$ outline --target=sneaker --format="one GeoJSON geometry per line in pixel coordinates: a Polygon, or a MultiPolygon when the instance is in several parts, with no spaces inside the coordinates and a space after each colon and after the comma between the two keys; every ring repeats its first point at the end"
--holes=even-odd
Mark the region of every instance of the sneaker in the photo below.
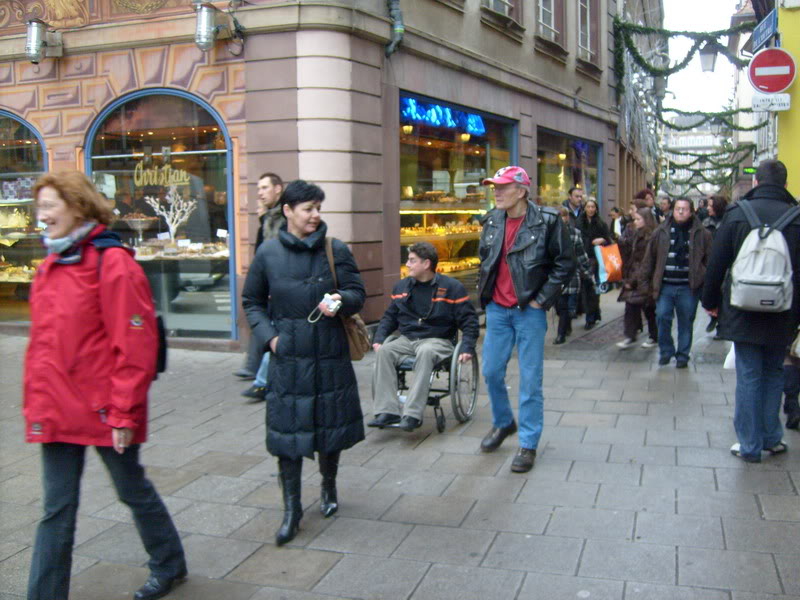
{"type": "Polygon", "coordinates": [[[788,449],[788,446],[783,440],[774,446],[770,448],[766,448],[763,450],[769,453],[769,454],[774,455],[785,453],[788,449]]]}
{"type": "Polygon", "coordinates": [[[678,359],[676,362],[676,368],[679,369],[684,369],[688,368],[688,360],[686,359],[678,359]]]}
{"type": "Polygon", "coordinates": [[[652,339],[648,339],[648,340],[643,343],[642,343],[641,347],[647,349],[653,348],[657,346],[658,342],[657,341],[652,339]]]}
{"type": "Polygon", "coordinates": [[[627,338],[617,343],[616,342],[616,346],[621,349],[627,349],[632,347],[636,345],[636,341],[631,338],[627,338]]]}
{"type": "Polygon", "coordinates": [[[658,362],[659,366],[663,366],[668,365],[671,361],[672,357],[670,356],[661,356],[658,362]]]}
{"type": "Polygon", "coordinates": [[[749,456],[741,454],[741,447],[740,443],[736,443],[731,446],[730,451],[732,455],[737,457],[741,459],[746,462],[753,463],[761,463],[761,456],[749,456]]]}
{"type": "Polygon", "coordinates": [[[267,389],[266,386],[259,386],[254,384],[249,388],[241,393],[242,396],[248,398],[252,402],[256,402],[265,401],[267,389]]]}

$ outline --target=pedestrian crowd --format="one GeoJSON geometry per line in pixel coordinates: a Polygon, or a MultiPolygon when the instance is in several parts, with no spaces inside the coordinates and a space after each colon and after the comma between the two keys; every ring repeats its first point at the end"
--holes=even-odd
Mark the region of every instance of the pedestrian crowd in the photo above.
{"type": "MultiPolygon", "coordinates": [[[[480,362],[490,401],[492,424],[478,448],[491,453],[515,433],[519,445],[509,468],[519,474],[534,468],[544,417],[543,375],[547,311],[553,307],[559,319],[554,344],[565,344],[577,315],[584,314],[586,331],[600,323],[602,249],[617,245],[621,263],[618,300],[624,303],[624,339],[617,344],[620,350],[632,349],[647,325],[643,348],[658,348],[660,366],[689,366],[694,319],[700,302],[711,318],[708,330],[733,343],[737,377],[732,455],[749,463],[787,451],[779,414],[784,393],[788,428],[800,426],[800,370],[788,350],[795,340],[800,303],[800,209],[788,189],[785,165],[770,159],[757,167],[756,186],[734,204],[716,195],[696,209],[692,201],[640,191],[626,214],[614,207],[606,224],[595,201],[576,186],[558,209],[538,205],[531,197],[531,180],[523,168],[507,165],[482,182],[494,189],[495,207],[482,217],[477,293],[486,326],[480,362]],[[505,373],[515,349],[520,366],[516,417],[505,373]]],[[[107,204],[86,175],[70,172],[42,175],[33,190],[38,220],[44,224],[48,256],[38,269],[31,291],[31,334],[25,360],[23,409],[26,441],[40,444],[44,488],[43,517],[37,529],[28,587],[28,600],[67,600],[85,447],[93,445],[110,474],[120,500],[128,506],[148,556],[150,577],[134,595],[135,600],[157,600],[186,578],[188,571],[180,537],[165,506],[139,461],[139,449],[147,436],[147,393],[159,370],[159,326],[148,281],[131,252],[108,227],[111,217],[107,204]]],[[[348,344],[347,319],[362,310],[367,292],[349,246],[330,235],[321,214],[325,191],[303,179],[287,183],[269,171],[258,178],[259,222],[256,250],[243,287],[243,306],[252,334],[246,362],[237,375],[254,382],[243,394],[249,401],[266,403],[266,449],[277,458],[285,513],[274,540],[281,546],[296,537],[303,515],[302,460],[315,458],[322,476],[319,509],[325,518],[338,512],[337,474],[341,453],[365,439],[365,422],[348,344]]],[[[393,286],[388,306],[374,333],[373,415],[366,426],[411,433],[422,425],[434,369],[452,356],[453,364],[473,361],[478,353],[479,317],[462,282],[437,272],[438,254],[434,245],[422,242],[408,248],[407,275],[393,286]],[[415,379],[404,397],[398,396],[398,366],[412,359],[415,379]]]]}

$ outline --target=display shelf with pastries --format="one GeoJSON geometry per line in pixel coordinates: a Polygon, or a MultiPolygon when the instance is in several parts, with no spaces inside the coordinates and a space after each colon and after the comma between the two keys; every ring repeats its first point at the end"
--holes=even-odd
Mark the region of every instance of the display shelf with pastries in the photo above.
{"type": "MultiPolygon", "coordinates": [[[[36,226],[34,206],[31,199],[12,197],[18,194],[23,195],[29,192],[30,188],[26,181],[21,187],[17,179],[12,190],[9,186],[9,182],[4,182],[3,196],[0,200],[0,284],[30,284],[38,266],[46,257],[46,250],[42,244],[40,230],[36,226]]],[[[28,285],[20,293],[26,295],[28,285]]]]}
{"type": "Polygon", "coordinates": [[[187,240],[178,239],[177,241],[168,240],[148,239],[140,246],[135,247],[135,259],[141,262],[157,260],[194,260],[229,259],[229,249],[227,243],[223,242],[205,243],[194,243],[187,240]]]}

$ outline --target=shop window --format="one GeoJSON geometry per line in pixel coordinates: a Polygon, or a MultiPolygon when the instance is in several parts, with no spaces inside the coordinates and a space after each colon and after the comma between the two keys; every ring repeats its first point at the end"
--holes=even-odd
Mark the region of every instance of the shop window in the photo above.
{"type": "Polygon", "coordinates": [[[407,259],[408,246],[419,241],[429,241],[437,248],[439,255],[439,271],[463,280],[468,290],[474,290],[478,263],[477,247],[481,229],[479,218],[493,207],[493,191],[481,185],[482,180],[500,168],[516,162],[514,142],[515,130],[514,122],[468,109],[403,94],[400,100],[400,200],[402,261],[407,259]]]}
{"type": "Polygon", "coordinates": [[[596,64],[599,62],[598,42],[599,21],[600,17],[599,13],[598,0],[578,0],[578,58],[589,63],[596,64]]]}
{"type": "Polygon", "coordinates": [[[592,196],[602,207],[601,155],[601,146],[588,141],[569,137],[539,129],[537,136],[538,153],[537,160],[538,202],[543,205],[560,206],[566,198],[568,190],[573,187],[584,189],[587,199],[592,196]]]}
{"type": "Polygon", "coordinates": [[[0,321],[29,321],[30,317],[28,302],[30,287],[36,268],[46,255],[41,242],[41,230],[38,226],[33,204],[32,189],[36,180],[46,169],[46,157],[41,139],[26,122],[0,110],[0,321]]]}
{"type": "Polygon", "coordinates": [[[149,278],[158,310],[165,315],[167,326],[174,334],[183,336],[230,337],[234,329],[230,259],[231,255],[228,186],[228,150],[225,135],[213,115],[201,105],[183,96],[168,94],[151,94],[136,97],[120,105],[107,114],[95,129],[91,143],[90,168],[95,184],[108,198],[116,217],[112,227],[136,252],[136,257],[149,278]]]}

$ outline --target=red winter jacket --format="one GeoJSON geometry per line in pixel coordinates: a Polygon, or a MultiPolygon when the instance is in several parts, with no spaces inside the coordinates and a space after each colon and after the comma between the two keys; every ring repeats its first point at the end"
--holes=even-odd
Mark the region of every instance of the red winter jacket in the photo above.
{"type": "Polygon", "coordinates": [[[23,414],[26,422],[26,442],[63,442],[82,445],[112,446],[112,428],[126,427],[133,430],[132,444],[142,443],[146,438],[147,414],[147,393],[155,374],[158,339],[150,287],[143,271],[115,234],[107,232],[105,226],[99,225],[80,243],[78,261],[70,264],[61,254],[50,254],[37,271],[30,293],[31,323],[30,339],[25,359],[23,414]]]}

